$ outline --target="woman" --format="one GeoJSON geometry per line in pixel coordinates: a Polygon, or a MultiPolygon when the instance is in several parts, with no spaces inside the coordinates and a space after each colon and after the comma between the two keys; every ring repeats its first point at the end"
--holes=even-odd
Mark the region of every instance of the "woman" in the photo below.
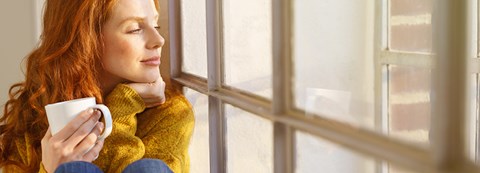
{"type": "Polygon", "coordinates": [[[7,172],[52,172],[58,168],[63,169],[68,164],[92,162],[105,172],[121,172],[132,163],[136,163],[146,160],[163,160],[173,172],[189,172],[188,146],[192,131],[194,120],[191,106],[181,94],[164,83],[159,73],[160,55],[164,40],[156,30],[159,6],[157,0],[84,0],[80,1],[62,0],[47,0],[44,17],[44,26],[40,45],[28,56],[25,81],[12,86],[10,90],[10,99],[5,106],[0,128],[1,143],[0,150],[1,155],[0,166],[7,172]],[[46,104],[91,96],[96,97],[97,103],[104,103],[111,110],[113,122],[113,132],[103,141],[96,141],[103,128],[103,124],[99,120],[100,115],[97,111],[86,110],[59,132],[52,136],[50,132],[44,108],[46,104]]]}

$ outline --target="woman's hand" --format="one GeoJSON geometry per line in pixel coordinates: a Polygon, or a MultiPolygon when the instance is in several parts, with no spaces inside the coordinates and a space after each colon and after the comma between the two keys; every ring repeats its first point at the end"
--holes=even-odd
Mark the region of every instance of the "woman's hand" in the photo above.
{"type": "Polygon", "coordinates": [[[72,161],[82,161],[91,162],[97,158],[99,153],[103,146],[103,140],[97,141],[97,138],[103,130],[104,126],[102,122],[99,122],[99,118],[101,117],[101,113],[92,109],[87,109],[81,113],[56,134],[52,136],[50,128],[47,131],[41,142],[42,152],[42,162],[46,171],[52,173],[61,164],[72,161]]]}
{"type": "Polygon", "coordinates": [[[159,77],[155,82],[151,83],[132,83],[126,84],[135,90],[142,98],[147,108],[149,108],[157,106],[162,104],[166,101],[165,94],[165,83],[161,77],[159,77]]]}

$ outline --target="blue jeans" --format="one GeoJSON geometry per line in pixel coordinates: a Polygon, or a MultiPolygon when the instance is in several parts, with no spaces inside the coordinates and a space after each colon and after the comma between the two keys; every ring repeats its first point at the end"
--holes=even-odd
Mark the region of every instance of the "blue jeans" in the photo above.
{"type": "MultiPolygon", "coordinates": [[[[123,171],[123,173],[153,173],[151,172],[160,173],[173,173],[164,162],[158,159],[142,159],[132,163],[126,167],[123,171]]],[[[79,161],[75,161],[73,162],[68,162],[61,165],[55,170],[55,173],[103,173],[103,171],[95,165],[91,163],[87,162],[79,161]]]]}

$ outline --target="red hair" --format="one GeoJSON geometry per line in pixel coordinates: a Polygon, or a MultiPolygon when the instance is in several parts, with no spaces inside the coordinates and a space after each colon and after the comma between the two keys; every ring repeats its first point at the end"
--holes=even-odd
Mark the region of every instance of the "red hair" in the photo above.
{"type": "MultiPolygon", "coordinates": [[[[11,86],[9,93],[9,99],[4,106],[4,115],[0,119],[0,167],[15,165],[26,172],[37,172],[41,161],[41,141],[48,127],[48,123],[44,109],[45,104],[85,97],[96,97],[98,103],[103,103],[102,94],[97,76],[99,64],[103,49],[102,28],[118,0],[46,0],[43,28],[39,46],[26,57],[26,72],[25,81],[11,86]],[[16,142],[26,142],[32,148],[27,148],[28,158],[22,161],[12,158],[16,142]]],[[[154,0],[158,11],[158,2],[154,0]]]]}

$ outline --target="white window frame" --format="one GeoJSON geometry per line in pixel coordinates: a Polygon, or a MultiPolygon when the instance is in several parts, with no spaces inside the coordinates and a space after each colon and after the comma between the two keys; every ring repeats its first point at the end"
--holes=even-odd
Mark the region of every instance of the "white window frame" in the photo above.
{"type": "MultiPolygon", "coordinates": [[[[292,86],[290,82],[292,67],[291,41],[292,31],[292,9],[293,2],[289,0],[273,0],[273,86],[273,99],[269,100],[250,94],[244,93],[222,85],[223,68],[222,63],[223,52],[222,45],[222,0],[206,0],[207,36],[208,80],[182,71],[182,58],[181,11],[180,0],[160,0],[163,8],[162,14],[168,17],[159,20],[162,26],[167,26],[161,31],[168,41],[164,48],[163,56],[170,60],[170,63],[162,63],[162,70],[166,69],[173,81],[204,94],[209,97],[210,165],[211,172],[218,173],[227,172],[226,154],[224,102],[274,122],[274,173],[291,173],[295,171],[295,140],[294,132],[297,130],[311,134],[372,157],[419,172],[461,172],[479,170],[477,166],[464,159],[464,145],[459,146],[454,145],[453,141],[462,140],[464,122],[458,121],[465,118],[465,110],[460,103],[464,103],[465,93],[454,99],[443,99],[441,103],[434,103],[433,108],[449,103],[444,109],[447,113],[436,112],[434,123],[440,126],[434,126],[433,131],[439,132],[447,129],[450,133],[436,136],[432,150],[411,145],[368,130],[359,129],[348,124],[320,117],[306,118],[304,111],[295,109],[290,101],[293,97],[291,90],[292,86]],[[454,117],[452,113],[462,113],[454,117]]],[[[386,21],[384,17],[387,0],[376,0],[376,31],[381,34],[376,35],[375,58],[375,87],[377,124],[380,130],[385,130],[385,109],[385,90],[381,83],[383,64],[415,65],[417,66],[432,67],[432,55],[404,53],[385,51],[384,46],[386,42],[385,31],[386,21]]],[[[467,26],[468,22],[464,20],[458,20],[471,15],[461,11],[468,8],[469,0],[457,0],[453,1],[438,1],[438,6],[445,12],[442,19],[447,19],[447,13],[451,20],[443,20],[434,26],[446,27],[453,22],[459,22],[460,26],[467,26]],[[452,4],[458,5],[460,10],[453,8],[452,4]]],[[[466,63],[454,63],[446,56],[456,53],[468,56],[469,52],[453,45],[440,38],[438,41],[446,44],[439,46],[448,49],[437,57],[442,60],[439,64],[454,67],[466,68],[466,63]]],[[[446,84],[458,78],[465,78],[464,73],[448,68],[446,73],[451,74],[438,82],[446,84]]],[[[476,74],[480,71],[480,60],[471,58],[475,65],[473,69],[476,74]]],[[[468,38],[464,36],[457,38],[452,38],[466,43],[468,38]]],[[[434,93],[443,94],[453,90],[444,89],[434,93]]],[[[439,34],[453,35],[443,30],[439,34]]],[[[453,91],[463,91],[463,89],[454,88],[453,91]]],[[[457,32],[459,28],[449,28],[457,32]]],[[[466,85],[466,82],[459,85],[466,85]]]]}

